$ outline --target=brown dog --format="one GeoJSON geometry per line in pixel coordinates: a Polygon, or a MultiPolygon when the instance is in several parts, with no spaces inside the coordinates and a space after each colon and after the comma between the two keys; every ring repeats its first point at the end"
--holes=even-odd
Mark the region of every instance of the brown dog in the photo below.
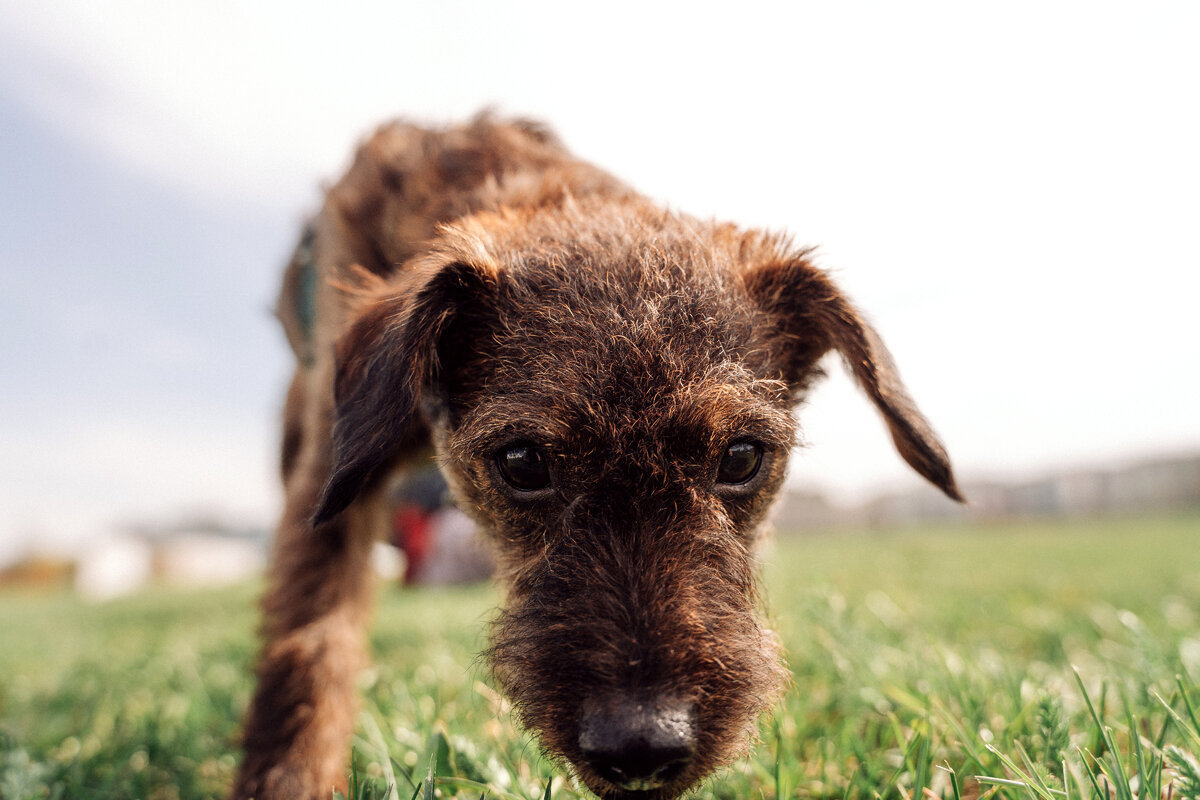
{"type": "Polygon", "coordinates": [[[382,490],[391,470],[433,447],[459,502],[495,541],[508,603],[495,624],[489,656],[498,682],[547,752],[602,798],[674,798],[749,747],[759,714],[777,698],[783,672],[775,641],[758,616],[754,546],[781,482],[796,432],[791,410],[817,376],[820,356],[838,350],[888,425],[899,452],[915,469],[954,499],[959,497],[944,449],[908,396],[881,342],[828,277],[783,238],[665,212],[595,167],[574,159],[544,127],[483,116],[464,126],[437,131],[400,123],[384,126],[367,141],[308,229],[286,276],[279,313],[300,362],[287,399],[283,456],[286,503],[275,546],[258,683],[245,726],[245,756],[233,795],[240,798],[318,798],[343,785],[368,602],[367,555],[383,515],[382,490]]]}

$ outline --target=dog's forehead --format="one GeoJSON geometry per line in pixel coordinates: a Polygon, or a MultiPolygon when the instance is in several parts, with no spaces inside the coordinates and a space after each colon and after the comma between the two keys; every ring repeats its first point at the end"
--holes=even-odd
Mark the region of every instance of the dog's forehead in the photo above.
{"type": "Polygon", "coordinates": [[[668,359],[711,361],[723,350],[752,345],[755,322],[760,322],[755,305],[749,301],[738,267],[723,249],[708,246],[703,238],[673,236],[599,243],[585,239],[564,242],[555,246],[512,255],[503,266],[505,277],[499,309],[509,341],[538,340],[542,353],[571,348],[583,354],[592,351],[620,351],[640,362],[668,359]]]}
{"type": "Polygon", "coordinates": [[[730,278],[708,265],[674,261],[670,254],[636,252],[616,256],[577,255],[573,258],[531,258],[511,269],[506,300],[501,303],[501,347],[510,359],[536,369],[581,373],[580,378],[603,377],[615,388],[645,379],[679,381],[734,357],[753,344],[753,310],[730,297],[730,278]]]}
{"type": "Polygon", "coordinates": [[[502,419],[507,428],[547,440],[590,439],[656,440],[690,438],[698,444],[747,432],[786,444],[792,435],[787,387],[774,372],[755,332],[765,322],[727,266],[648,246],[623,252],[532,254],[507,266],[496,317],[465,380],[474,387],[470,410],[477,421],[502,419]]]}

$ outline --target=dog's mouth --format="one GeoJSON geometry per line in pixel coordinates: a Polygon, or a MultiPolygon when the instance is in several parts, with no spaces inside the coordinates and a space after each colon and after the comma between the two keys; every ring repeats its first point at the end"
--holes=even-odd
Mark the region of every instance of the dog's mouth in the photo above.
{"type": "Polygon", "coordinates": [[[601,796],[608,800],[671,800],[679,796],[681,792],[665,793],[656,789],[639,790],[635,789],[619,789],[612,793],[601,796]]]}
{"type": "Polygon", "coordinates": [[[623,768],[612,765],[591,765],[591,771],[599,773],[606,784],[613,787],[613,792],[601,796],[617,798],[675,797],[677,793],[661,792],[667,787],[676,784],[692,759],[690,754],[662,765],[643,775],[631,775],[624,773],[623,768]]]}
{"type": "Polygon", "coordinates": [[[674,800],[682,795],[691,785],[690,781],[681,782],[677,780],[669,781],[650,779],[634,779],[623,784],[615,784],[608,781],[584,781],[596,795],[604,800],[674,800]]]}

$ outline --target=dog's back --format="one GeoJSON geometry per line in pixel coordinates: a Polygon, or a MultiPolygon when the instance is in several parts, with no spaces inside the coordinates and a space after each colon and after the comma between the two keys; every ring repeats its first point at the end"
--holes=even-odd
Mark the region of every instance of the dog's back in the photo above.
{"type": "Polygon", "coordinates": [[[382,125],[359,146],[349,170],[328,191],[323,209],[309,224],[285,274],[277,311],[294,350],[303,361],[313,358],[312,331],[318,316],[336,313],[339,304],[317,302],[318,283],[331,281],[354,285],[361,281],[360,269],[384,279],[394,274],[436,234],[439,225],[479,211],[502,208],[536,208],[560,202],[566,194],[578,198],[599,194],[615,198],[637,196],[633,191],[607,173],[572,156],[549,129],[531,120],[499,120],[485,112],[463,125],[438,129],[397,121],[382,125]]]}

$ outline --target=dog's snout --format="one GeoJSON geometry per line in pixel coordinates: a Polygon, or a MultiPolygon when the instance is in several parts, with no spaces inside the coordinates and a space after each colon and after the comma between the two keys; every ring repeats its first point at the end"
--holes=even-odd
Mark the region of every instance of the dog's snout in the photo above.
{"type": "Polygon", "coordinates": [[[668,784],[680,775],[694,756],[696,749],[695,705],[686,701],[660,701],[642,702],[628,698],[590,706],[583,713],[579,735],[580,750],[589,767],[609,783],[626,790],[644,790],[657,788],[668,784]]]}

